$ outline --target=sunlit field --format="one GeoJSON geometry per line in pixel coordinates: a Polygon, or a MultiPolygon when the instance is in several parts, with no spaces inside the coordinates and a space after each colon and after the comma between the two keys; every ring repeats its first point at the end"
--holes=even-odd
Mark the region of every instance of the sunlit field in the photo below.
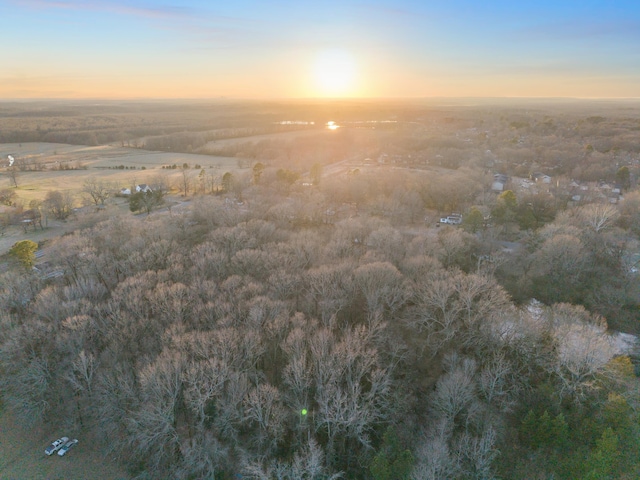
{"type": "Polygon", "coordinates": [[[79,193],[85,180],[90,177],[97,177],[120,188],[130,188],[136,184],[147,183],[157,176],[163,178],[172,185],[180,174],[175,170],[161,168],[175,166],[182,168],[186,162],[192,170],[196,165],[200,166],[197,173],[204,169],[213,174],[221,175],[227,171],[235,171],[239,169],[237,159],[233,158],[181,153],[168,153],[147,151],[142,149],[124,148],[109,145],[92,147],[45,143],[26,143],[22,144],[0,144],[0,157],[5,158],[10,154],[30,163],[37,162],[41,169],[36,171],[26,170],[18,173],[18,186],[14,192],[26,200],[37,199],[42,200],[49,190],[62,190],[79,193]]]}

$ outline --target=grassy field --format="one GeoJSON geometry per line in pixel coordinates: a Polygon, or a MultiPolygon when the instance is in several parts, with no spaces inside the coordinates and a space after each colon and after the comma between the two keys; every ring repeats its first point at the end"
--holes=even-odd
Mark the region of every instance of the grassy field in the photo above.
{"type": "MultiPolygon", "coordinates": [[[[163,170],[162,166],[189,164],[191,170],[196,164],[215,175],[221,175],[228,171],[233,173],[239,169],[236,158],[191,154],[154,152],[145,150],[110,146],[99,146],[93,147],[46,143],[25,143],[21,144],[0,144],[0,188],[11,187],[11,181],[6,172],[7,156],[11,155],[18,160],[29,162],[37,161],[43,165],[45,169],[41,171],[18,171],[18,187],[15,191],[19,198],[27,202],[33,199],[43,200],[49,190],[59,190],[79,193],[85,180],[92,176],[115,184],[122,187],[129,187],[134,183],[148,183],[157,176],[162,176],[171,184],[177,182],[181,174],[178,170],[163,170]],[[126,168],[118,169],[121,165],[126,168]]],[[[195,176],[200,172],[192,169],[191,174],[195,176]]]]}
{"type": "Polygon", "coordinates": [[[256,135],[222,139],[208,142],[201,150],[204,150],[241,144],[252,143],[256,143],[267,140],[280,141],[289,141],[312,137],[328,137],[335,136],[335,132],[323,127],[312,128],[293,131],[276,133],[272,133],[256,135]]]}
{"type": "MultiPolygon", "coordinates": [[[[89,227],[98,222],[105,219],[120,215],[131,215],[128,208],[128,205],[124,199],[117,199],[117,201],[110,200],[110,203],[104,211],[96,212],[95,209],[87,208],[81,210],[64,221],[59,221],[49,218],[46,221],[45,228],[29,229],[26,233],[20,226],[12,225],[6,228],[4,232],[0,237],[0,256],[6,254],[15,243],[22,240],[31,240],[37,243],[45,242],[47,241],[82,228],[89,227]]],[[[0,206],[0,215],[4,215],[11,207],[0,206]]]]}
{"type": "Polygon", "coordinates": [[[0,411],[0,480],[118,480],[131,478],[113,460],[107,459],[101,454],[88,438],[84,438],[80,432],[52,432],[46,431],[42,428],[26,428],[16,419],[12,413],[5,409],[0,411]],[[60,436],[72,437],[80,439],[78,445],[61,458],[56,454],[49,457],[44,454],[45,448],[54,440],[60,436]]]}

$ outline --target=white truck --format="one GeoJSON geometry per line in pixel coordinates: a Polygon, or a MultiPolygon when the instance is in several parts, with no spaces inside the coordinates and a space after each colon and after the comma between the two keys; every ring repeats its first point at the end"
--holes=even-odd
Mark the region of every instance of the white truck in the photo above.
{"type": "Polygon", "coordinates": [[[440,218],[440,223],[445,224],[454,225],[458,225],[462,223],[462,217],[460,214],[454,213],[446,217],[440,218]]]}

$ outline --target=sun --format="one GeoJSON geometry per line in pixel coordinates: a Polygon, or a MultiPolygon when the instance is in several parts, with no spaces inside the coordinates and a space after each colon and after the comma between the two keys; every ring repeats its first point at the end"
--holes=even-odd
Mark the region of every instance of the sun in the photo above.
{"type": "Polygon", "coordinates": [[[319,53],[313,65],[313,77],[315,85],[315,90],[320,96],[329,97],[339,97],[352,95],[355,86],[356,68],[355,62],[351,55],[345,51],[341,50],[329,50],[319,53]]]}

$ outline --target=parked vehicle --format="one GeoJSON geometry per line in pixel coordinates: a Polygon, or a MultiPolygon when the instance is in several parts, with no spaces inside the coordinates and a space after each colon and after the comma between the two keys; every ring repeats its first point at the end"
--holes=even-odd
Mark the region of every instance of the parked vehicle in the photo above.
{"type": "Polygon", "coordinates": [[[440,219],[440,223],[454,225],[458,225],[462,223],[462,216],[459,214],[454,213],[446,217],[444,217],[440,219]]]}
{"type": "Polygon", "coordinates": [[[78,439],[68,440],[59,450],[58,453],[59,456],[64,456],[67,452],[69,450],[73,447],[78,443],[78,439]]]}
{"type": "Polygon", "coordinates": [[[56,452],[58,450],[69,440],[68,437],[61,437],[56,440],[49,445],[45,450],[45,454],[49,456],[56,452]]]}

